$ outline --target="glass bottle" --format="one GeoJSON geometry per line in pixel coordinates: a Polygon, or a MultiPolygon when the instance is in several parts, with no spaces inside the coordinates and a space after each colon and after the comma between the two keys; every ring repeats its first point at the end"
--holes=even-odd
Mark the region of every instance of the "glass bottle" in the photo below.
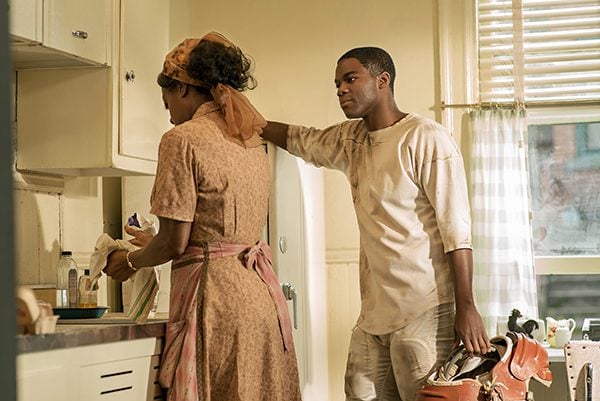
{"type": "Polygon", "coordinates": [[[90,269],[85,269],[83,275],[79,279],[78,289],[79,297],[79,301],[78,306],[81,308],[97,308],[97,291],[92,288],[91,284],[90,269]]]}
{"type": "Polygon", "coordinates": [[[61,252],[61,256],[57,266],[57,307],[62,307],[67,308],[76,306],[77,291],[76,290],[77,279],[75,277],[75,288],[73,291],[73,275],[77,276],[77,265],[75,261],[72,257],[72,252],[66,250],[61,252]]]}

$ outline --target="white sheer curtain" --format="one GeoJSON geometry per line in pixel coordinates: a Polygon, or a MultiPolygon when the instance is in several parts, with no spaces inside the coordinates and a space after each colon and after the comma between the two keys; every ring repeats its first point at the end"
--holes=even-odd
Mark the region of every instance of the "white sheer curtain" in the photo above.
{"type": "Polygon", "coordinates": [[[537,298],[529,215],[528,182],[526,159],[526,127],[524,110],[499,110],[477,110],[469,113],[469,128],[472,139],[471,188],[473,224],[474,274],[473,284],[477,304],[489,335],[497,335],[497,321],[506,323],[510,312],[516,308],[526,317],[537,317],[537,298]]]}

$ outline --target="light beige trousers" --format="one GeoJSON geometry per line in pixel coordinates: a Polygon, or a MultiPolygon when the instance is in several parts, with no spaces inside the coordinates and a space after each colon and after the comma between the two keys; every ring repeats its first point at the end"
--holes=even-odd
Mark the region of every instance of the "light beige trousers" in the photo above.
{"type": "Polygon", "coordinates": [[[383,335],[371,335],[356,326],[352,332],[345,378],[346,401],[414,401],[416,393],[428,375],[440,366],[450,353],[454,339],[454,304],[443,304],[427,311],[399,330],[383,335]]]}

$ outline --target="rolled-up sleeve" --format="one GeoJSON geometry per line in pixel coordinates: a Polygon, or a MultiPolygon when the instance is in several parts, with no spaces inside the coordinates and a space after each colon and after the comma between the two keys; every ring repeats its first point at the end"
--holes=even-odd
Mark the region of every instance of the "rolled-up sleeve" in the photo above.
{"type": "Polygon", "coordinates": [[[419,179],[424,191],[435,210],[436,218],[444,246],[444,252],[450,252],[457,249],[472,249],[471,224],[471,214],[465,174],[464,163],[456,145],[448,132],[438,131],[427,139],[423,156],[423,162],[420,169],[419,179]]]}

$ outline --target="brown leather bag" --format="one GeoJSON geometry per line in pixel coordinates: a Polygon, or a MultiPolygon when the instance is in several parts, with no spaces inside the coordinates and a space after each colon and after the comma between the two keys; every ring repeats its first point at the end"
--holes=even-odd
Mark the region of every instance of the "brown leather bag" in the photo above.
{"type": "Polygon", "coordinates": [[[550,386],[552,379],[552,374],[549,369],[548,354],[539,342],[529,338],[521,333],[508,332],[505,336],[498,336],[491,339],[492,351],[483,355],[469,355],[463,345],[454,350],[438,370],[427,379],[426,383],[417,393],[416,401],[438,401],[442,400],[453,401],[528,401],[533,400],[533,394],[528,390],[530,378],[534,378],[546,386],[550,386]]]}

